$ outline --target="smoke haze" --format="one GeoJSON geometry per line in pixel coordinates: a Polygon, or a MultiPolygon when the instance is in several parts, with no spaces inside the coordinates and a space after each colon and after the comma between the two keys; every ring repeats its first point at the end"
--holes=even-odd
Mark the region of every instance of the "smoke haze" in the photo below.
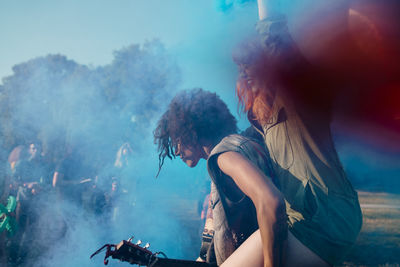
{"type": "MultiPolygon", "coordinates": [[[[47,162],[54,169],[58,161],[66,157],[67,149],[77,153],[91,178],[98,177],[97,189],[81,186],[94,194],[88,196],[95,198],[96,193],[109,190],[117,151],[126,142],[132,149],[128,164],[121,173],[121,191],[114,203],[114,208],[102,213],[80,207],[67,201],[59,203],[56,195],[50,192],[38,201],[39,215],[32,245],[38,248],[32,251],[26,266],[102,266],[102,254],[89,261],[89,255],[105,243],[116,243],[133,235],[144,243],[151,242],[151,251],[162,251],[172,258],[196,259],[200,243],[201,222],[199,212],[204,196],[209,192],[209,182],[204,161],[194,169],[190,169],[178,160],[172,161],[166,160],[159,177],[154,179],[158,166],[158,157],[152,138],[152,131],[158,118],[164,111],[170,99],[181,89],[199,87],[218,93],[239,121],[241,131],[249,126],[245,116],[237,115],[237,101],[234,95],[237,70],[231,59],[231,51],[238,42],[253,32],[257,17],[255,2],[241,0],[230,6],[217,6],[224,1],[201,1],[195,4],[191,1],[123,1],[117,4],[93,1],[83,4],[54,4],[25,3],[32,19],[18,23],[5,14],[0,17],[1,33],[18,48],[19,55],[11,59],[5,52],[14,50],[4,44],[0,47],[2,58],[13,66],[12,71],[6,70],[0,85],[0,160],[7,165],[7,157],[14,147],[39,139],[42,143],[47,162]],[[96,5],[100,14],[90,15],[96,5]],[[65,10],[60,15],[54,10],[65,10]],[[72,40],[88,40],[86,43],[72,40]],[[41,10],[47,10],[45,17],[41,10]]],[[[376,138],[358,138],[362,134],[345,128],[339,119],[333,130],[338,152],[348,175],[358,189],[399,191],[399,150],[387,150],[392,145],[377,145],[376,138]]],[[[323,1],[318,5],[308,1],[282,1],[282,9],[288,14],[290,31],[307,57],[321,64],[331,65],[330,58],[320,57],[325,45],[309,46],[317,34],[308,28],[310,17],[304,14],[328,14],[329,10],[342,8],[345,1],[330,3],[323,1]]],[[[10,14],[22,13],[18,6],[10,6],[10,14]]],[[[110,266],[127,266],[117,261],[110,261],[110,266]]],[[[7,176],[5,166],[0,171],[1,179],[7,176]]],[[[395,134],[390,144],[398,140],[397,131],[390,128],[395,134]]],[[[357,114],[344,108],[344,114],[357,114]]],[[[374,131],[387,127],[381,124],[374,131]]],[[[49,173],[47,183],[51,183],[52,177],[49,173]]],[[[350,103],[356,102],[356,97],[351,97],[350,103]]]]}

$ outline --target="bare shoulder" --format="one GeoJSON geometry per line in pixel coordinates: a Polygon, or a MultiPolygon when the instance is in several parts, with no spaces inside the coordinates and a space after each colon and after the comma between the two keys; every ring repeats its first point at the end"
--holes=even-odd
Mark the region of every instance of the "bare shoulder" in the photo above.
{"type": "Polygon", "coordinates": [[[237,152],[231,151],[226,151],[228,152],[221,153],[218,157],[217,162],[220,169],[224,172],[228,174],[229,171],[234,169],[238,169],[243,167],[247,164],[251,164],[248,159],[244,157],[244,156],[237,152]]]}

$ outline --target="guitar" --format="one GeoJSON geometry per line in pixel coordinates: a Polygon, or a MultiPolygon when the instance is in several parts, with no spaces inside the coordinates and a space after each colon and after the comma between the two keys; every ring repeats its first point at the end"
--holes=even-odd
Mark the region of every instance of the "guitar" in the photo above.
{"type": "Polygon", "coordinates": [[[142,247],[140,246],[141,242],[140,240],[135,244],[131,242],[132,238],[127,240],[123,240],[118,244],[106,244],[99,249],[90,256],[91,258],[100,253],[104,249],[106,249],[106,253],[104,259],[104,264],[107,265],[109,257],[134,264],[151,267],[168,267],[172,266],[177,267],[188,267],[192,266],[207,267],[217,267],[217,265],[204,262],[193,261],[187,260],[171,259],[167,258],[163,252],[159,252],[153,253],[149,250],[149,243],[142,247]],[[165,257],[159,257],[159,255],[163,255],[165,257]]]}

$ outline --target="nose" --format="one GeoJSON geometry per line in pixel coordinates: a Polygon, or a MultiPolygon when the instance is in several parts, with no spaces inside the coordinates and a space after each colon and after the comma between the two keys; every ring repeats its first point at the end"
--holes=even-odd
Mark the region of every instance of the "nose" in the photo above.
{"type": "Polygon", "coordinates": [[[175,155],[177,156],[180,156],[181,154],[181,147],[179,143],[176,145],[175,151],[175,155]]]}
{"type": "Polygon", "coordinates": [[[182,150],[182,146],[180,142],[176,145],[175,151],[175,155],[181,157],[182,160],[184,156],[183,154],[184,154],[182,150]]]}

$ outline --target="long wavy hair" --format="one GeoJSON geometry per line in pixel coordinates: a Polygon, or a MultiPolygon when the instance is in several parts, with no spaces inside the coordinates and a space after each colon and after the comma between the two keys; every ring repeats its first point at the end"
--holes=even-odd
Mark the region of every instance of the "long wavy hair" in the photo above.
{"type": "Polygon", "coordinates": [[[125,143],[121,145],[116,154],[116,159],[114,165],[115,167],[120,168],[126,167],[128,165],[129,157],[132,155],[133,151],[133,150],[130,144],[129,143],[125,143]]]}
{"type": "Polygon", "coordinates": [[[266,90],[261,88],[254,92],[250,86],[249,86],[247,78],[242,78],[242,77],[238,79],[236,86],[236,94],[238,98],[239,103],[239,107],[243,112],[247,113],[252,120],[257,120],[261,124],[265,124],[269,119],[272,113],[272,107],[275,95],[275,91],[273,86],[270,90],[266,90]]]}
{"type": "Polygon", "coordinates": [[[276,36],[270,36],[273,40],[269,40],[265,45],[266,40],[262,40],[258,37],[248,40],[237,46],[233,53],[233,59],[239,67],[239,75],[236,86],[236,92],[239,102],[239,107],[243,111],[247,113],[250,119],[256,120],[262,125],[268,122],[272,113],[272,109],[277,90],[284,90],[286,95],[290,97],[293,101],[300,101],[313,108],[322,108],[326,110],[330,109],[329,100],[333,98],[327,95],[333,90],[324,90],[329,84],[327,75],[311,64],[306,59],[301,53],[287,32],[283,31],[282,35],[276,36]],[[254,88],[255,83],[259,88],[254,88]]]}
{"type": "Polygon", "coordinates": [[[252,37],[241,43],[234,49],[232,56],[234,61],[239,67],[239,76],[236,85],[236,93],[239,103],[239,109],[240,109],[249,115],[250,119],[256,120],[261,124],[266,123],[270,118],[276,90],[276,79],[280,63],[277,60],[277,51],[271,51],[267,54],[259,37],[252,37]],[[256,80],[259,88],[255,88],[248,83],[256,80]],[[274,52],[276,55],[272,56],[270,55],[274,52]]]}
{"type": "Polygon", "coordinates": [[[161,117],[154,132],[154,142],[158,145],[159,159],[159,172],[166,156],[171,159],[175,157],[176,146],[178,142],[185,145],[194,146],[198,145],[205,146],[214,146],[224,137],[230,134],[237,132],[237,122],[234,116],[230,112],[226,104],[221,100],[217,94],[209,92],[199,88],[182,91],[175,96],[170,103],[167,110],[161,117]]]}

